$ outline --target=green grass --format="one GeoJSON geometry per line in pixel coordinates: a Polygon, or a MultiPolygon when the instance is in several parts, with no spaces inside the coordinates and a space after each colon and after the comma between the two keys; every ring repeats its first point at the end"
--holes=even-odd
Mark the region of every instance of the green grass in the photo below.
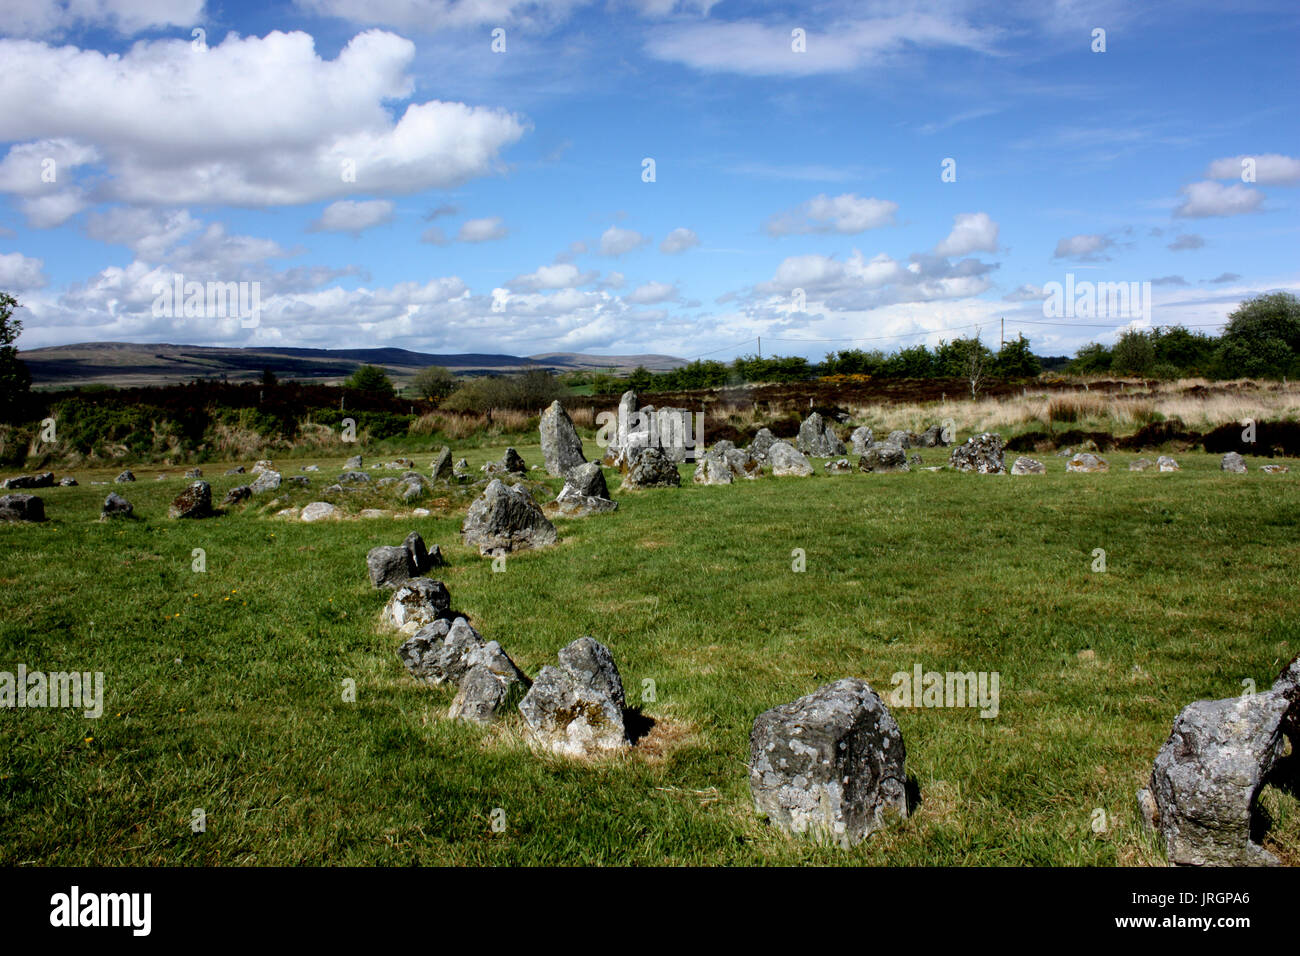
{"type": "MultiPolygon", "coordinates": [[[[560,545],[510,558],[503,574],[458,541],[463,501],[426,517],[309,524],[270,519],[259,505],[201,522],[168,521],[165,508],[184,480],[153,481],[154,466],[122,490],[143,518],[119,524],[95,521],[109,487],[88,485],[120,470],[78,473],[81,487],[45,489],[46,525],[0,527],[0,669],[104,671],[108,698],[100,721],[57,710],[0,710],[0,864],[970,864],[1143,865],[1163,862],[1138,825],[1134,798],[1179,709],[1192,700],[1240,694],[1244,678],[1265,687],[1300,647],[1296,615],[1300,475],[1223,475],[1210,455],[1180,455],[1181,474],[1127,473],[1128,455],[1113,455],[1109,475],[1068,475],[1055,457],[1045,477],[991,477],[947,472],[757,480],[726,487],[685,487],[624,493],[610,474],[616,514],[558,522],[560,545]],[[394,653],[401,639],[377,624],[387,593],[370,589],[363,560],[369,547],[397,543],[413,528],[451,561],[437,572],[460,610],[532,675],[575,637],[588,633],[612,648],[633,702],[657,723],[628,755],[576,763],[530,752],[517,716],[487,731],[444,719],[454,693],[413,682],[394,653]],[[912,817],[847,852],[783,836],[753,813],[746,773],[749,729],[756,714],[844,676],[862,676],[885,695],[895,671],[999,671],[1002,709],[994,720],[960,709],[895,709],[922,800],[912,817]],[[192,809],[206,811],[207,833],[191,833],[192,809]],[[205,549],[207,573],[191,571],[193,548],[205,549]],[[1092,572],[1094,548],[1106,549],[1107,572],[1092,572]],[[792,549],[806,550],[806,572],[792,572],[792,549]],[[356,680],[357,702],[342,701],[343,679],[356,680]],[[644,682],[653,680],[658,699],[641,704],[644,682]],[[504,810],[505,831],[492,832],[493,809],[504,810]],[[1105,811],[1107,830],[1093,832],[1094,810],[1105,811]]],[[[1268,791],[1275,849],[1300,862],[1295,796],[1268,791]]],[[[218,497],[248,476],[211,479],[218,497]]],[[[317,488],[334,479],[341,457],[312,479],[317,488]]],[[[474,469],[502,449],[466,451],[474,469]]],[[[536,445],[518,448],[530,464],[542,460],[536,445]]],[[[296,505],[320,495],[293,492],[296,505]]]]}

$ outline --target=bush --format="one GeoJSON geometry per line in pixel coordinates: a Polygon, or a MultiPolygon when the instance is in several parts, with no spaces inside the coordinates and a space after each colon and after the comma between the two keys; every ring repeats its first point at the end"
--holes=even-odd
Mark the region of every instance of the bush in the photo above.
{"type": "Polygon", "coordinates": [[[484,413],[496,409],[513,409],[536,414],[564,394],[564,387],[549,371],[534,369],[519,375],[505,376],[486,376],[465,382],[441,404],[448,411],[484,413]]]}

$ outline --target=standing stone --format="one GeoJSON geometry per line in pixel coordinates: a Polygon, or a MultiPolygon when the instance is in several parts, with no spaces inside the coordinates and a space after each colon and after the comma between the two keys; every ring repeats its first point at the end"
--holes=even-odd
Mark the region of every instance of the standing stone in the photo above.
{"type": "Polygon", "coordinates": [[[470,470],[469,465],[466,459],[463,457],[456,461],[453,467],[453,476],[457,478],[465,478],[470,476],[470,470]]]}
{"type": "Polygon", "coordinates": [[[861,457],[874,442],[874,437],[872,429],[866,426],[860,426],[851,433],[850,440],[850,446],[852,454],[856,456],[861,457]]]}
{"type": "Polygon", "coordinates": [[[565,476],[565,482],[556,500],[556,504],[563,513],[570,517],[580,517],[595,513],[611,512],[617,509],[618,504],[610,499],[606,480],[600,463],[594,461],[584,463],[569,470],[565,476]]]}
{"type": "Polygon", "coordinates": [[[1091,453],[1077,453],[1066,463],[1066,471],[1078,473],[1103,473],[1109,471],[1109,464],[1105,459],[1091,453]]]}
{"type": "Polygon", "coordinates": [[[43,522],[45,518],[43,500],[38,496],[30,494],[21,493],[0,496],[0,521],[37,522],[43,522]]]}
{"type": "Polygon", "coordinates": [[[680,487],[681,480],[677,465],[672,461],[658,448],[646,448],[640,452],[624,477],[621,487],[625,489],[635,489],[653,487],[680,487]]]}
{"type": "Polygon", "coordinates": [[[135,482],[136,479],[133,473],[129,470],[125,470],[114,479],[115,483],[122,483],[135,482]]]}
{"type": "Polygon", "coordinates": [[[950,465],[957,471],[985,474],[1006,474],[1003,452],[1003,440],[999,434],[986,432],[969,438],[963,445],[955,447],[950,455],[950,465]]]}
{"type": "Polygon", "coordinates": [[[14,490],[53,487],[55,483],[53,472],[46,472],[41,474],[18,476],[0,481],[0,489],[10,489],[14,490]]]}
{"type": "Polygon", "coordinates": [[[1180,467],[1176,460],[1169,456],[1158,456],[1156,464],[1161,472],[1166,472],[1181,471],[1180,467]]]}
{"type": "Polygon", "coordinates": [[[175,519],[198,519],[210,517],[213,513],[210,484],[204,481],[195,481],[183,491],[174,499],[169,508],[169,517],[175,519]]]}
{"type": "Polygon", "coordinates": [[[1221,464],[1221,470],[1227,472],[1243,474],[1247,473],[1247,467],[1244,459],[1239,453],[1233,452],[1229,452],[1222,457],[1221,464]]]}
{"type": "Polygon", "coordinates": [[[343,471],[359,471],[363,469],[363,455],[355,455],[347,459],[343,466],[343,471]]]}
{"type": "Polygon", "coordinates": [[[458,684],[471,667],[471,658],[474,652],[484,647],[486,642],[462,615],[450,620],[440,617],[422,626],[400,646],[397,653],[412,676],[418,680],[431,686],[446,684],[458,684]]]}
{"type": "Polygon", "coordinates": [[[133,506],[124,498],[115,493],[110,493],[105,500],[101,510],[101,519],[109,519],[121,517],[128,518],[133,517],[133,506]]]}
{"type": "Polygon", "coordinates": [[[607,446],[603,464],[613,467],[619,467],[620,458],[626,459],[624,452],[628,449],[630,432],[635,424],[634,419],[638,410],[638,397],[636,391],[628,390],[621,396],[618,407],[614,440],[607,446]]]}
{"type": "Polygon", "coordinates": [[[259,475],[265,472],[274,470],[273,462],[270,460],[257,460],[250,471],[253,475],[259,475]]]}
{"type": "Polygon", "coordinates": [[[905,430],[895,430],[890,433],[884,443],[896,445],[906,450],[914,446],[916,437],[913,433],[905,430]]]}
{"type": "Polygon", "coordinates": [[[813,474],[813,469],[807,458],[793,446],[784,441],[776,441],[768,449],[767,456],[771,466],[773,476],[792,476],[805,477],[813,474]]]}
{"type": "Polygon", "coordinates": [[[373,588],[394,588],[413,578],[417,578],[436,566],[445,566],[439,547],[435,547],[432,553],[428,551],[424,542],[418,532],[412,531],[400,546],[381,546],[371,549],[367,555],[367,567],[373,588]]]}
{"type": "Polygon", "coordinates": [[[938,424],[927,429],[922,433],[916,437],[914,444],[918,447],[943,447],[952,443],[945,439],[944,429],[938,424]]]}
{"type": "Polygon", "coordinates": [[[871,473],[895,473],[910,472],[910,467],[904,449],[899,445],[885,442],[871,444],[860,458],[858,465],[861,471],[871,473]]]}
{"type": "Polygon", "coordinates": [[[1289,735],[1293,752],[1300,744],[1296,721],[1300,720],[1300,690],[1292,673],[1300,656],[1279,677],[1270,691],[1220,700],[1202,700],[1188,705],[1178,716],[1169,737],[1156,758],[1148,787],[1138,792],[1139,807],[1145,825],[1161,835],[1171,864],[1206,866],[1278,865],[1279,859],[1254,840],[1261,828],[1258,796],[1282,756],[1289,735]]]}
{"type": "Polygon", "coordinates": [[[221,507],[227,507],[244,501],[251,497],[252,491],[251,487],[247,485],[243,485],[231,489],[223,498],[221,502],[221,507]]]}
{"type": "Polygon", "coordinates": [[[471,504],[462,527],[463,540],[466,545],[478,547],[482,555],[496,555],[525,549],[543,547],[555,544],[558,539],[556,530],[526,489],[519,485],[507,486],[498,479],[493,479],[479,498],[471,504]]]}
{"type": "Polygon", "coordinates": [[[459,690],[449,710],[449,718],[486,725],[494,723],[499,716],[520,702],[532,684],[494,640],[480,647],[471,650],[466,661],[468,668],[459,682],[459,690]]]}
{"type": "Polygon", "coordinates": [[[885,705],[865,680],[848,678],[824,686],[811,694],[758,715],[750,736],[750,786],[756,809],[784,831],[828,840],[848,849],[885,824],[889,815],[907,816],[905,749],[899,727],[885,705]]]}
{"type": "Polygon", "coordinates": [[[300,514],[300,519],[304,522],[311,523],[323,520],[336,520],[341,517],[341,513],[337,507],[330,503],[322,501],[316,501],[304,506],[300,514]]]}
{"type": "Polygon", "coordinates": [[[281,474],[275,470],[264,469],[258,473],[256,467],[253,471],[257,472],[257,477],[250,486],[251,492],[255,494],[278,490],[282,482],[281,474]]]}
{"type": "Polygon", "coordinates": [[[698,463],[692,477],[693,483],[708,485],[731,485],[734,480],[734,475],[724,456],[705,455],[698,463]]]}
{"type": "Polygon", "coordinates": [[[539,747],[560,755],[580,757],[604,751],[620,750],[629,746],[623,715],[625,697],[620,675],[608,648],[585,635],[559,651],[559,667],[545,666],[518,706],[532,739],[539,747]]]}
{"type": "Polygon", "coordinates": [[[425,625],[447,615],[450,608],[450,596],[443,582],[421,577],[408,581],[397,589],[389,600],[383,612],[384,622],[406,633],[413,634],[425,625]]]}
{"type": "Polygon", "coordinates": [[[431,467],[431,479],[436,480],[450,480],[453,476],[452,454],[449,447],[443,446],[434,458],[431,467]]]}
{"type": "Polygon", "coordinates": [[[541,447],[547,473],[555,477],[565,476],[571,469],[586,463],[581,440],[569,415],[561,403],[556,399],[542,414],[539,425],[541,447]]]}
{"type": "Polygon", "coordinates": [[[1038,460],[1026,457],[1018,457],[1013,464],[1010,473],[1013,475],[1032,475],[1045,474],[1046,470],[1045,465],[1038,460]]]}
{"type": "Polygon", "coordinates": [[[825,421],[820,413],[814,412],[801,424],[796,440],[796,448],[805,454],[817,457],[833,457],[845,454],[847,450],[845,445],[836,435],[830,424],[825,421]]]}
{"type": "Polygon", "coordinates": [[[755,435],[748,448],[750,455],[760,462],[766,461],[771,447],[777,440],[771,431],[765,427],[760,429],[755,435]]]}

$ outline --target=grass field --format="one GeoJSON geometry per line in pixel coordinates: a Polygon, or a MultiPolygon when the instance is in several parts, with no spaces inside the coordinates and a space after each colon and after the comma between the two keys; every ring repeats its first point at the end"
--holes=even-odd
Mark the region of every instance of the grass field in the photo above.
{"type": "MultiPolygon", "coordinates": [[[[200,522],[168,521],[165,506],[186,482],[139,467],[134,486],[90,486],[120,471],[76,472],[81,487],[42,489],[48,523],[0,526],[0,669],[104,671],[107,699],[101,720],[59,710],[0,710],[0,864],[966,864],[1157,865],[1164,858],[1139,827],[1134,798],[1179,709],[1194,699],[1236,696],[1248,678],[1264,689],[1300,647],[1296,614],[1300,469],[1284,475],[1220,473],[1217,456],[1181,454],[1182,473],[1128,473],[1129,455],[1113,455],[1109,475],[1066,474],[1062,458],[1046,458],[1047,477],[992,477],[948,472],[772,479],[715,487],[671,489],[621,493],[610,475],[616,514],[557,522],[559,546],[509,558],[503,574],[458,541],[463,502],[425,517],[305,524],[269,518],[258,505],[200,522]],[[397,544],[413,528],[451,562],[438,571],[458,608],[531,675],[578,635],[590,634],[613,650],[630,697],[655,724],[627,755],[580,763],[532,753],[517,716],[489,730],[444,719],[454,691],[417,685],[395,656],[401,637],[378,626],[387,593],[369,587],[364,556],[376,544],[397,544]],[[844,676],[862,676],[886,696],[892,673],[925,670],[999,672],[1000,713],[983,720],[974,709],[894,709],[921,799],[912,816],[848,852],[786,837],[754,814],[747,783],[748,732],[756,714],[844,676]],[[141,518],[119,524],[96,521],[108,490],[125,493],[141,518]],[[191,832],[193,809],[206,812],[207,832],[191,832]],[[206,573],[192,571],[192,549],[205,549],[206,573]],[[806,571],[792,571],[792,550],[806,552],[806,571]],[[346,678],[356,680],[356,703],[342,700],[346,678]],[[1105,549],[1106,572],[1093,572],[1096,548],[1105,549]]],[[[1300,864],[1300,803],[1272,789],[1263,798],[1275,820],[1265,845],[1300,864]]],[[[246,478],[211,478],[215,498],[246,478]]],[[[474,469],[502,449],[466,451],[474,469]]],[[[338,473],[341,457],[312,479],[318,487],[338,473]]],[[[519,448],[530,465],[542,461],[537,446],[519,448]]],[[[927,466],[947,459],[938,449],[922,451],[927,466]]],[[[297,505],[319,495],[294,491],[297,505]]]]}

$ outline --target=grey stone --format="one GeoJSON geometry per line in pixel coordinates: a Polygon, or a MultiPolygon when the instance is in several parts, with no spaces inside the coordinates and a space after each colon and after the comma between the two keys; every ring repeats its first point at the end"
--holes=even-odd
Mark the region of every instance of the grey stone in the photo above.
{"type": "Polygon", "coordinates": [[[767,457],[771,467],[772,475],[780,477],[789,476],[805,477],[813,474],[813,469],[811,464],[803,454],[793,446],[784,441],[776,441],[768,448],[767,457]]]}
{"type": "Polygon", "coordinates": [[[952,443],[947,438],[943,427],[936,425],[930,427],[919,435],[915,436],[914,444],[918,447],[945,447],[952,443]]]}
{"type": "Polygon", "coordinates": [[[266,468],[259,472],[254,469],[257,474],[257,478],[252,483],[250,487],[251,491],[255,495],[270,491],[278,490],[282,482],[281,473],[266,468]]]}
{"type": "Polygon", "coordinates": [[[867,448],[874,443],[874,434],[872,429],[866,426],[860,426],[851,433],[850,440],[850,449],[853,455],[860,457],[865,453],[867,448]]]}
{"type": "Polygon", "coordinates": [[[272,460],[257,460],[250,471],[253,475],[259,475],[265,472],[274,470],[274,466],[272,460]]]}
{"type": "Polygon", "coordinates": [[[986,432],[969,438],[964,444],[955,447],[950,455],[950,465],[957,471],[985,474],[1006,474],[1003,451],[1003,441],[1000,435],[986,432]]]}
{"type": "Polygon", "coordinates": [[[914,446],[916,437],[912,432],[904,430],[896,430],[891,432],[885,440],[886,444],[896,445],[902,449],[906,450],[914,446]]]}
{"type": "Polygon", "coordinates": [[[200,519],[210,517],[213,513],[210,483],[200,480],[192,483],[174,499],[169,508],[169,517],[175,519],[200,519]]]}
{"type": "Polygon", "coordinates": [[[758,461],[766,461],[770,448],[777,440],[771,431],[765,427],[759,429],[748,447],[749,454],[758,461]]]}
{"type": "Polygon", "coordinates": [[[0,489],[12,490],[51,487],[55,485],[55,480],[52,472],[39,473],[41,474],[17,476],[0,481],[0,489]]]}
{"type": "Polygon", "coordinates": [[[449,717],[485,725],[490,724],[510,708],[517,706],[530,688],[531,682],[504,652],[495,640],[469,651],[466,661],[468,668],[459,681],[459,690],[449,710],[449,717]]]}
{"type": "Polygon", "coordinates": [[[362,471],[345,471],[340,476],[338,480],[340,484],[347,483],[352,484],[370,482],[372,477],[366,472],[362,471]]]}
{"type": "Polygon", "coordinates": [[[1162,455],[1158,457],[1156,464],[1161,472],[1181,471],[1180,466],[1174,458],[1162,455]]]}
{"type": "Polygon", "coordinates": [[[606,480],[600,463],[594,461],[584,463],[570,469],[565,476],[565,482],[555,502],[559,511],[569,517],[581,517],[596,513],[607,513],[617,509],[618,504],[610,499],[606,480]]]}
{"type": "Polygon", "coordinates": [[[1267,463],[1260,466],[1260,471],[1269,474],[1279,474],[1289,472],[1289,468],[1287,465],[1278,463],[1267,463]]]}
{"type": "Polygon", "coordinates": [[[1229,452],[1224,455],[1221,460],[1221,470],[1227,472],[1243,474],[1247,473],[1247,467],[1244,459],[1239,453],[1233,452],[1229,452]]]}
{"type": "Polygon", "coordinates": [[[133,473],[129,470],[125,470],[114,479],[115,483],[122,483],[135,482],[136,479],[133,473]]]}
{"type": "Polygon", "coordinates": [[[238,475],[245,474],[245,468],[241,465],[230,469],[225,472],[226,476],[238,475]]]}
{"type": "Polygon", "coordinates": [[[43,500],[39,496],[23,493],[0,496],[0,521],[35,522],[41,522],[45,520],[45,516],[43,500]]]}
{"type": "Polygon", "coordinates": [[[871,444],[859,460],[858,466],[861,471],[871,473],[895,473],[910,472],[910,467],[904,449],[898,445],[885,442],[871,444]]]}
{"type": "Polygon", "coordinates": [[[1046,469],[1044,464],[1038,460],[1022,456],[1016,459],[1010,471],[1011,475],[1038,475],[1046,473],[1046,469]]]}
{"type": "Polygon", "coordinates": [[[310,523],[325,520],[337,520],[343,516],[340,510],[334,505],[328,502],[316,501],[303,506],[300,517],[303,522],[310,523]]]}
{"type": "Polygon", "coordinates": [[[249,499],[253,493],[251,487],[247,485],[235,487],[228,491],[221,501],[221,506],[225,507],[233,505],[249,499]]]}
{"type": "Polygon", "coordinates": [[[601,752],[621,750],[629,746],[624,719],[625,697],[620,675],[608,648],[585,635],[559,651],[559,667],[545,666],[519,705],[531,738],[536,745],[557,754],[568,756],[585,756],[601,752]]]}
{"type": "Polygon", "coordinates": [[[422,626],[400,646],[397,653],[410,673],[418,680],[431,686],[446,684],[458,684],[472,666],[471,655],[485,646],[485,641],[462,615],[449,619],[444,616],[422,626]]]}
{"type": "Polygon", "coordinates": [[[1103,457],[1090,453],[1077,453],[1066,463],[1066,471],[1078,473],[1101,473],[1109,471],[1109,464],[1103,457]]]}
{"type": "Polygon", "coordinates": [[[660,448],[646,448],[639,453],[624,477],[621,488],[632,489],[655,487],[679,487],[681,482],[680,474],[675,463],[668,458],[660,448]]]}
{"type": "Polygon", "coordinates": [[[73,477],[69,476],[65,476],[59,480],[58,484],[62,487],[66,487],[77,486],[78,484],[77,480],[73,477]]]}
{"type": "Polygon", "coordinates": [[[755,719],[750,738],[749,784],[756,809],[784,831],[829,841],[848,849],[885,824],[892,813],[904,818],[908,813],[905,770],[905,749],[900,730],[886,706],[865,680],[847,678],[824,686],[808,696],[764,712],[755,719]]]}
{"type": "Polygon", "coordinates": [[[1143,458],[1139,458],[1129,463],[1129,471],[1139,472],[1144,471],[1152,467],[1152,463],[1149,459],[1143,458]]]}
{"type": "Polygon", "coordinates": [[[796,440],[796,448],[805,454],[817,457],[832,457],[846,454],[847,449],[843,442],[838,438],[830,424],[824,420],[820,413],[814,411],[802,422],[796,440]]]}
{"type": "Polygon", "coordinates": [[[123,497],[115,493],[110,493],[106,498],[101,510],[101,519],[108,519],[121,517],[128,518],[133,516],[133,506],[123,497]]]}
{"type": "Polygon", "coordinates": [[[450,480],[453,476],[452,454],[449,447],[443,446],[435,456],[431,465],[431,479],[436,480],[450,480]]]}
{"type": "Polygon", "coordinates": [[[824,468],[828,474],[846,474],[853,472],[853,466],[847,458],[840,458],[825,462],[824,468]]]}
{"type": "Polygon", "coordinates": [[[477,546],[482,555],[493,555],[552,545],[558,541],[557,532],[528,491],[520,485],[508,486],[495,478],[488,485],[481,496],[472,503],[462,526],[463,542],[469,546],[477,546]]]}
{"type": "Polygon", "coordinates": [[[425,625],[448,615],[450,608],[450,596],[444,584],[439,581],[421,577],[409,580],[398,587],[388,602],[383,613],[384,622],[406,633],[413,634],[425,625]]]}
{"type": "Polygon", "coordinates": [[[363,456],[358,455],[347,458],[343,466],[343,471],[361,471],[364,467],[363,460],[363,456]]]}
{"type": "Polygon", "coordinates": [[[191,479],[202,479],[202,470],[198,467],[187,470],[184,477],[191,479]]]}
{"type": "Polygon", "coordinates": [[[541,448],[547,473],[555,477],[566,476],[570,470],[586,463],[581,440],[569,415],[561,403],[556,399],[542,414],[539,424],[541,448]]]}

